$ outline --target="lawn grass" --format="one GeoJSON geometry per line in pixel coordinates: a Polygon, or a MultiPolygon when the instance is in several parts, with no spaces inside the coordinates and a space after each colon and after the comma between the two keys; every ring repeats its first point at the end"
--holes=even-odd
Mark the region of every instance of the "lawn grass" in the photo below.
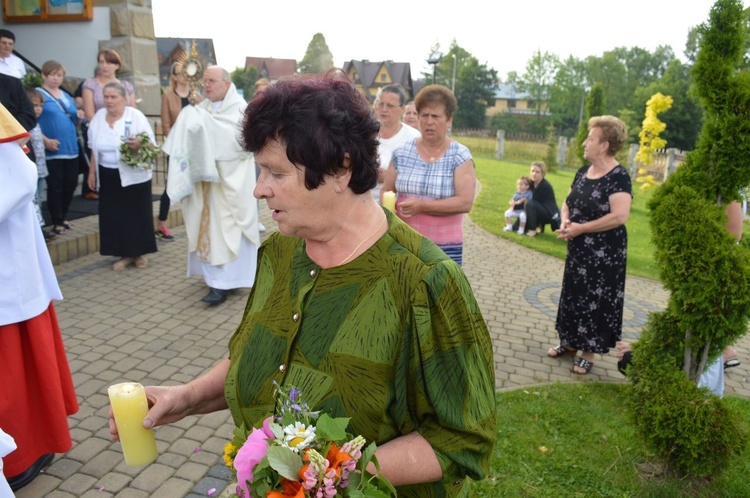
{"type": "MultiPolygon", "coordinates": [[[[556,238],[556,234],[548,230],[534,238],[520,236],[513,232],[502,232],[505,225],[503,214],[516,188],[516,181],[520,176],[529,174],[529,165],[506,162],[484,157],[475,157],[477,177],[481,184],[481,190],[470,215],[471,219],[488,232],[522,245],[562,259],[566,257],[566,243],[556,238]]],[[[646,204],[652,193],[639,190],[639,184],[634,184],[634,197],[630,217],[626,225],[628,233],[628,250],[627,273],[631,275],[659,280],[658,268],[654,260],[654,249],[650,236],[650,229],[646,204]]],[[[548,174],[546,178],[554,188],[558,205],[561,205],[566,196],[575,174],[573,170],[558,170],[548,174]]]]}
{"type": "MultiPolygon", "coordinates": [[[[589,383],[559,384],[526,388],[496,394],[498,431],[488,479],[473,484],[470,496],[475,497],[676,497],[749,497],[750,449],[735,459],[723,473],[708,480],[687,478],[666,470],[662,462],[651,454],[636,435],[624,404],[626,384],[589,383]]],[[[741,413],[741,417],[750,427],[750,400],[729,396],[726,401],[741,413]]]]}

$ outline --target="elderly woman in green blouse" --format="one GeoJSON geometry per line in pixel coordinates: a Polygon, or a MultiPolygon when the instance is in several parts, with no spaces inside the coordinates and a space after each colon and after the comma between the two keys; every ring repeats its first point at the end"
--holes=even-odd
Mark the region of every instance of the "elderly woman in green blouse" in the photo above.
{"type": "MultiPolygon", "coordinates": [[[[274,382],[300,389],[313,409],[325,411],[335,417],[350,417],[350,431],[377,443],[381,474],[396,486],[400,497],[468,496],[468,477],[481,480],[487,472],[496,434],[492,348],[487,328],[463,271],[434,244],[378,205],[369,192],[377,183],[378,124],[363,97],[349,81],[314,75],[279,81],[249,102],[242,131],[245,149],[253,152],[261,172],[253,195],[266,200],[280,231],[270,236],[259,249],[257,275],[242,322],[229,343],[229,357],[205,375],[182,386],[146,387],[152,406],[143,425],[147,427],[173,422],[187,415],[229,408],[237,425],[256,426],[274,410],[274,382]]],[[[111,421],[111,432],[116,439],[118,430],[111,421]]]]}

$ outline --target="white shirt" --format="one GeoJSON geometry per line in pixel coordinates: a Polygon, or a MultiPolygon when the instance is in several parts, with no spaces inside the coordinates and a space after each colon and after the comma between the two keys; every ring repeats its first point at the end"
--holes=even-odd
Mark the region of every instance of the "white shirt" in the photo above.
{"type": "Polygon", "coordinates": [[[15,77],[21,79],[25,76],[26,70],[25,65],[21,59],[14,54],[11,53],[7,58],[0,58],[0,73],[15,77]]]}
{"type": "Polygon", "coordinates": [[[403,122],[398,132],[393,136],[386,139],[379,136],[379,144],[378,151],[380,158],[380,167],[383,171],[387,169],[391,161],[392,154],[397,148],[413,139],[421,136],[421,133],[416,129],[404,123],[403,122]]]}

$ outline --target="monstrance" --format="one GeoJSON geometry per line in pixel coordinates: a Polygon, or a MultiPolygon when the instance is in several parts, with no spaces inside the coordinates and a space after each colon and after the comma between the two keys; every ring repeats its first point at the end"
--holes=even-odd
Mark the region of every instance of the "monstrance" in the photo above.
{"type": "Polygon", "coordinates": [[[203,79],[203,75],[208,65],[206,61],[197,50],[195,41],[193,41],[189,52],[185,52],[179,60],[182,67],[181,74],[187,81],[190,88],[190,92],[188,98],[191,105],[195,105],[196,101],[197,89],[202,88],[203,79]]]}

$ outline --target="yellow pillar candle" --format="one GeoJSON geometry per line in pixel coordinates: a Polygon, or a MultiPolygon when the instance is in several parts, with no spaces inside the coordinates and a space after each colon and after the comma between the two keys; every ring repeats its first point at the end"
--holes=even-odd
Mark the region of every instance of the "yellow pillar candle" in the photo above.
{"type": "Polygon", "coordinates": [[[396,211],[396,196],[395,192],[390,191],[386,191],[383,195],[382,205],[386,208],[390,210],[395,213],[396,211]]]}
{"type": "Polygon", "coordinates": [[[113,411],[126,464],[132,466],[142,466],[153,462],[158,456],[157,448],[153,430],[144,428],[142,424],[148,411],[148,405],[144,387],[138,383],[125,382],[108,387],[108,393],[113,411]]]}

